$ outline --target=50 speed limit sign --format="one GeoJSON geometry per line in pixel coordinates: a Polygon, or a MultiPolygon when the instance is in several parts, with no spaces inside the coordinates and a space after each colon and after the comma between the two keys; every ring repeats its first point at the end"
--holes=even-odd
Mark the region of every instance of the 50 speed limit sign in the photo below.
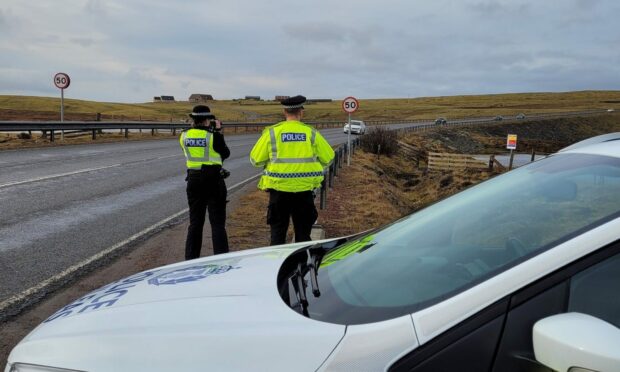
{"type": "Polygon", "coordinates": [[[342,107],[344,111],[350,114],[354,112],[359,108],[359,104],[358,100],[354,97],[348,97],[344,99],[342,103],[342,107]]]}
{"type": "Polygon", "coordinates": [[[68,88],[70,84],[70,80],[69,76],[65,73],[57,73],[54,77],[54,83],[56,87],[60,89],[64,89],[68,88]]]}

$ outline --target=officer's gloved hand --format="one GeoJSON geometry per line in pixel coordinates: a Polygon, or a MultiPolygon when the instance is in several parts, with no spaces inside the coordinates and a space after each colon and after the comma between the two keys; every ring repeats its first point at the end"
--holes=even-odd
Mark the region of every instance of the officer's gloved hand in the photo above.
{"type": "Polygon", "coordinates": [[[316,188],[318,189],[313,189],[312,192],[313,199],[315,199],[320,193],[320,188],[316,188]]]}
{"type": "Polygon", "coordinates": [[[220,174],[223,179],[225,179],[230,176],[230,172],[227,170],[223,168],[220,169],[220,174]]]}

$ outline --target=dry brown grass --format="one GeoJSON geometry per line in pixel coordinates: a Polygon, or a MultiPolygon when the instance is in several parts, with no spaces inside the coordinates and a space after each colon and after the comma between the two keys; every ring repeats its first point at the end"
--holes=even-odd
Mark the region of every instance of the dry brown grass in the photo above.
{"type": "Polygon", "coordinates": [[[265,192],[258,189],[248,193],[242,197],[237,208],[233,211],[227,219],[227,229],[232,250],[238,250],[269,245],[270,239],[270,232],[269,227],[266,223],[266,214],[269,195],[265,192]]]}
{"type": "Polygon", "coordinates": [[[528,153],[533,149],[538,153],[551,153],[578,141],[597,135],[614,132],[620,132],[620,114],[603,114],[594,116],[566,118],[507,123],[488,124],[469,127],[445,127],[437,128],[431,131],[410,133],[401,140],[411,144],[423,142],[426,151],[476,154],[494,154],[507,152],[506,148],[506,138],[508,134],[517,134],[518,138],[517,152],[528,153]]]}
{"type": "MultiPolygon", "coordinates": [[[[329,191],[327,197],[327,208],[319,211],[319,223],[324,227],[327,237],[335,237],[353,234],[384,225],[436,201],[489,177],[486,172],[431,173],[425,174],[425,170],[416,168],[415,161],[405,155],[390,157],[378,157],[358,150],[353,157],[351,166],[343,166],[340,175],[335,181],[334,188],[329,191]]],[[[269,226],[265,224],[268,195],[264,192],[257,190],[242,197],[240,206],[228,218],[230,244],[241,249],[269,245],[269,226]]],[[[289,241],[293,238],[289,229],[289,241]]]]}

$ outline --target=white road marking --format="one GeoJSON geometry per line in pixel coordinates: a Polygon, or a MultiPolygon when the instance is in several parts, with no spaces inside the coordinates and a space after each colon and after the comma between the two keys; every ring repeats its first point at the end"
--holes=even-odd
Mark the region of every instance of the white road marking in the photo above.
{"type": "Polygon", "coordinates": [[[51,179],[63,177],[71,175],[95,171],[105,169],[121,166],[123,164],[115,164],[111,165],[97,168],[89,168],[76,171],[59,174],[52,175],[36,178],[20,181],[13,182],[4,184],[0,184],[0,188],[4,188],[6,187],[29,183],[34,182],[51,179]]]}
{"type": "MultiPolygon", "coordinates": [[[[34,286],[15,295],[4,301],[0,302],[0,314],[12,306],[20,303],[24,301],[30,296],[36,295],[55,283],[62,282],[66,278],[80,271],[85,267],[115,252],[130,243],[139,239],[143,236],[182,215],[188,212],[189,208],[186,208],[170,216],[118,243],[92,256],[45,280],[34,286]]],[[[262,174],[260,173],[239,182],[232,186],[228,187],[229,191],[234,189],[259,177],[262,174]]]]}
{"type": "MultiPolygon", "coordinates": [[[[76,171],[58,174],[46,176],[20,181],[13,182],[4,184],[0,184],[0,188],[1,188],[34,182],[63,177],[77,174],[95,171],[117,167],[124,165],[120,163],[96,168],[89,168],[76,171]]],[[[180,157],[177,155],[171,155],[167,156],[158,157],[153,159],[143,159],[143,161],[159,160],[171,158],[180,157]]]]}

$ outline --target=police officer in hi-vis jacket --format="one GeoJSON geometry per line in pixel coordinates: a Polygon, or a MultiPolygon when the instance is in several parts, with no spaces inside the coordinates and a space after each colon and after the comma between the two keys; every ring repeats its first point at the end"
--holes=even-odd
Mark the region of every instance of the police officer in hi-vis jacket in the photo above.
{"type": "Polygon", "coordinates": [[[199,105],[194,107],[190,116],[194,122],[192,128],[182,131],[180,138],[180,144],[186,159],[187,173],[187,194],[189,207],[190,221],[186,240],[185,255],[186,260],[200,257],[204,222],[207,209],[212,232],[213,254],[227,253],[229,251],[227,233],[225,227],[227,189],[221,172],[223,161],[231,155],[221,132],[221,123],[210,111],[209,106],[199,105]]]}
{"type": "Polygon", "coordinates": [[[250,153],[250,159],[253,166],[265,168],[257,188],[270,192],[267,216],[267,222],[271,227],[271,245],[284,244],[291,216],[292,217],[296,242],[309,241],[312,227],[318,215],[314,202],[312,190],[319,188],[324,177],[324,168],[330,164],[334,157],[334,152],[331,146],[315,128],[302,122],[304,110],[303,104],[307,99],[301,95],[282,100],[286,120],[266,128],[250,153]]]}

